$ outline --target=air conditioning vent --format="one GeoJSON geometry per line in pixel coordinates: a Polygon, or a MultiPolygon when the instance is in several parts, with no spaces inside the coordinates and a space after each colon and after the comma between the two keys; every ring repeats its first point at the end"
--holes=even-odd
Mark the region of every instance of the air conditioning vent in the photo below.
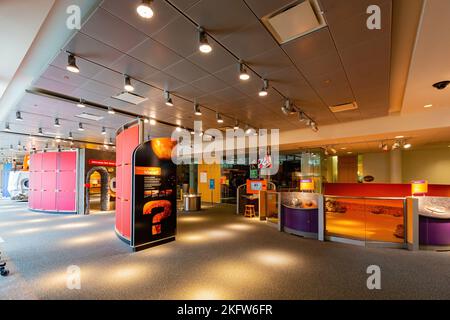
{"type": "Polygon", "coordinates": [[[358,109],[358,106],[356,102],[350,102],[352,103],[348,103],[332,106],[329,107],[330,109],[333,113],[337,113],[341,112],[354,110],[358,109]]]}
{"type": "Polygon", "coordinates": [[[262,18],[262,21],[280,44],[282,44],[307,34],[327,25],[321,13],[317,0],[305,0],[296,2],[295,4],[288,7],[283,8],[275,13],[262,18]]]}
{"type": "Polygon", "coordinates": [[[103,119],[105,117],[92,114],[86,113],[81,113],[83,114],[76,115],[76,117],[89,120],[95,121],[99,121],[103,119]]]}
{"type": "Polygon", "coordinates": [[[114,99],[115,99],[132,104],[137,105],[142,103],[148,100],[149,99],[136,94],[128,92],[122,92],[122,93],[116,96],[111,97],[114,99]]]}

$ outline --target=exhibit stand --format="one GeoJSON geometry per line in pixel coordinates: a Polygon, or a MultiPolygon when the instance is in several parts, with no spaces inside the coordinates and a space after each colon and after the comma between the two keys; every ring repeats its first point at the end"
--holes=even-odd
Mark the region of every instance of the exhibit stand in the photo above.
{"type": "Polygon", "coordinates": [[[143,124],[142,120],[136,120],[119,130],[116,139],[116,149],[117,183],[116,194],[117,198],[116,213],[116,234],[136,252],[143,249],[175,240],[177,219],[176,192],[176,166],[171,159],[172,153],[175,143],[169,138],[152,139],[151,141],[143,142],[143,124]]]}

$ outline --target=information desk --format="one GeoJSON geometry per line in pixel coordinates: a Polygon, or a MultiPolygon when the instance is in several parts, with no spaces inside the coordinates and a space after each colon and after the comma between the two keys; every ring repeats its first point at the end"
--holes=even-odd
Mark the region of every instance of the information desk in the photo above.
{"type": "Polygon", "coordinates": [[[450,198],[446,197],[418,197],[419,201],[419,241],[422,246],[450,246],[450,198]]]}

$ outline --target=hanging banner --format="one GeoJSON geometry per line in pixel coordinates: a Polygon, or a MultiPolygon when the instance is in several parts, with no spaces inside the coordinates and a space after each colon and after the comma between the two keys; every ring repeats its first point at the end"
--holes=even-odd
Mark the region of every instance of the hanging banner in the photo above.
{"type": "Polygon", "coordinates": [[[133,171],[133,206],[132,229],[132,247],[136,250],[168,241],[175,240],[177,219],[176,204],[176,166],[171,159],[172,150],[175,144],[170,138],[152,139],[140,145],[134,152],[133,171]]]}

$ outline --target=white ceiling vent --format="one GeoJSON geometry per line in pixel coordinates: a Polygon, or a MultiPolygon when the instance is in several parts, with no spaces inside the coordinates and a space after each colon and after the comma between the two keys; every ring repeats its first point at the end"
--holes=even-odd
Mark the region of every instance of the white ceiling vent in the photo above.
{"type": "Polygon", "coordinates": [[[262,18],[262,21],[277,40],[281,44],[285,43],[326,26],[326,23],[321,13],[317,0],[306,0],[302,1],[298,1],[288,7],[262,18]]]}
{"type": "Polygon", "coordinates": [[[126,102],[132,104],[137,105],[149,99],[136,94],[128,92],[122,92],[122,93],[116,96],[113,96],[112,98],[126,102]]]}
{"type": "Polygon", "coordinates": [[[354,110],[358,109],[358,106],[356,102],[350,102],[352,103],[348,103],[332,106],[329,107],[332,112],[335,113],[341,112],[354,110]]]}
{"type": "Polygon", "coordinates": [[[83,112],[82,114],[76,115],[76,117],[89,120],[98,121],[102,120],[105,117],[96,115],[83,112]]]}

